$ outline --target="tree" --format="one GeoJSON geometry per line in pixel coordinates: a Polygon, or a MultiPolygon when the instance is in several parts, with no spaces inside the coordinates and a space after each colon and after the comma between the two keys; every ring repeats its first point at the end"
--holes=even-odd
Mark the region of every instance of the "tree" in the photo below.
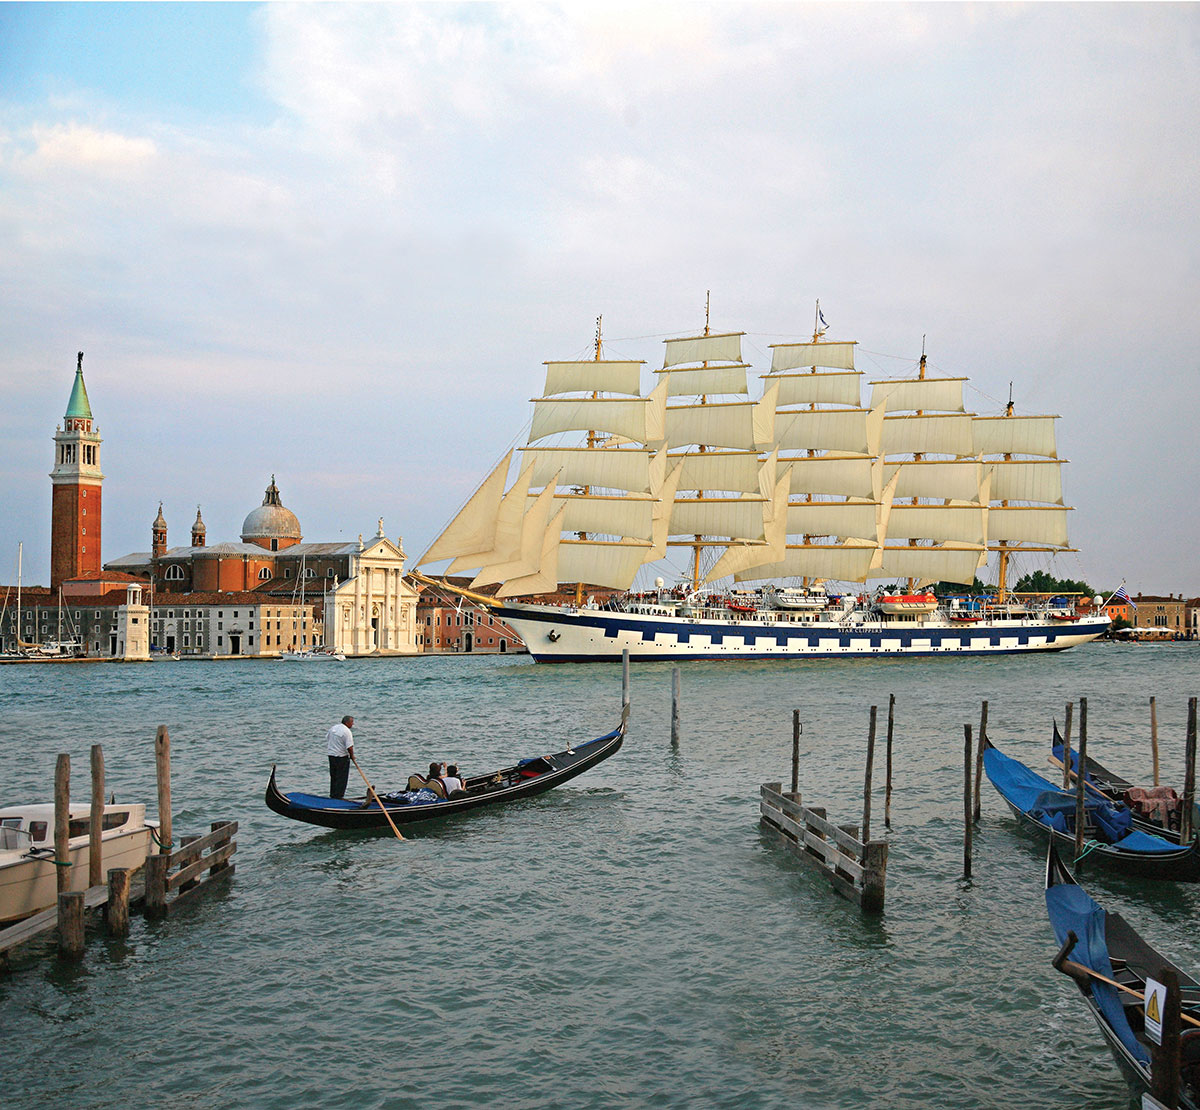
{"type": "Polygon", "coordinates": [[[1065,594],[1079,594],[1087,596],[1095,596],[1095,592],[1087,582],[1055,578],[1044,571],[1036,571],[1020,577],[1013,592],[1020,593],[1065,594]]]}

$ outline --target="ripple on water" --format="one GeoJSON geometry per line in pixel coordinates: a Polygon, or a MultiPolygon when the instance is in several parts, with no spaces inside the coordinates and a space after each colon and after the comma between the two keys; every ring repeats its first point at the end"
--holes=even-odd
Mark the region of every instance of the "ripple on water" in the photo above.
{"type": "MultiPolygon", "coordinates": [[[[683,668],[683,743],[670,746],[670,665],[633,668],[633,721],[622,753],[559,791],[470,819],[376,834],[334,834],[282,821],[261,803],[272,762],[285,788],[321,788],[324,729],[345,712],[355,713],[358,756],[377,784],[399,782],[433,758],[457,759],[470,773],[606,732],[619,715],[620,665],[536,667],[519,658],[396,659],[300,672],[263,663],[0,670],[0,777],[11,800],[47,797],[57,751],[71,749],[79,787],[91,741],[104,741],[109,786],[122,798],[154,798],[152,740],[158,723],[172,730],[176,832],[202,831],[218,816],[240,821],[237,873],[230,883],[159,924],[136,919],[127,942],[92,940],[82,966],[59,967],[34,945],[0,984],[0,1011],[20,1035],[0,1038],[5,1107],[156,1105],[176,1107],[474,1107],[486,1102],[527,1107],[1078,1107],[1125,1108],[1129,1096],[1072,989],[1048,967],[1054,948],[1040,896],[1041,852],[985,784],[972,881],[962,882],[962,729],[988,697],[991,735],[1032,764],[1042,764],[1050,722],[1070,696],[1089,695],[1093,746],[1112,767],[1133,774],[1145,767],[1146,698],[1157,696],[1165,778],[1179,777],[1186,702],[1200,679],[1200,652],[1099,647],[1051,659],[952,660],[923,663],[703,664],[683,668]],[[881,744],[871,828],[890,843],[886,915],[866,920],[777,844],[757,823],[757,785],[789,777],[792,708],[802,714],[801,791],[838,823],[860,823],[867,709],[897,696],[891,829],[883,828],[881,744]]],[[[1087,884],[1187,967],[1200,967],[1196,889],[1154,888],[1089,874],[1087,884]]]]}

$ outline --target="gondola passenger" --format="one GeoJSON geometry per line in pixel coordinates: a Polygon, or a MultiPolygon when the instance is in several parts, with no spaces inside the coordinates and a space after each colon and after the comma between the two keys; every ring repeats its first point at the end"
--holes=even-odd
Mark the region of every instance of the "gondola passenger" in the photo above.
{"type": "Polygon", "coordinates": [[[465,782],[459,774],[458,765],[449,765],[441,781],[445,790],[447,798],[454,796],[457,793],[461,793],[465,791],[465,782]]]}

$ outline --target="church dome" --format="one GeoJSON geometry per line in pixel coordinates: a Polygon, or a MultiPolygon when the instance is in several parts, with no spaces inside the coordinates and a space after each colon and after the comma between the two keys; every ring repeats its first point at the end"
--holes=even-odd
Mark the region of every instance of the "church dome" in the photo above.
{"type": "Polygon", "coordinates": [[[250,512],[243,522],[241,536],[242,542],[285,541],[299,542],[302,537],[299,521],[295,514],[282,505],[273,474],[261,505],[250,512]]]}

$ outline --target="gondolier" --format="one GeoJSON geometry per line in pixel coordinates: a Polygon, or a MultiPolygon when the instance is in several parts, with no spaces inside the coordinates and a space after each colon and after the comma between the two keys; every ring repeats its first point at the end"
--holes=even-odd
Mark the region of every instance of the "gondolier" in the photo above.
{"type": "Polygon", "coordinates": [[[344,798],[348,780],[349,768],[354,753],[352,729],[354,724],[354,716],[346,715],[327,732],[326,739],[330,779],[330,797],[336,799],[344,798]]]}

